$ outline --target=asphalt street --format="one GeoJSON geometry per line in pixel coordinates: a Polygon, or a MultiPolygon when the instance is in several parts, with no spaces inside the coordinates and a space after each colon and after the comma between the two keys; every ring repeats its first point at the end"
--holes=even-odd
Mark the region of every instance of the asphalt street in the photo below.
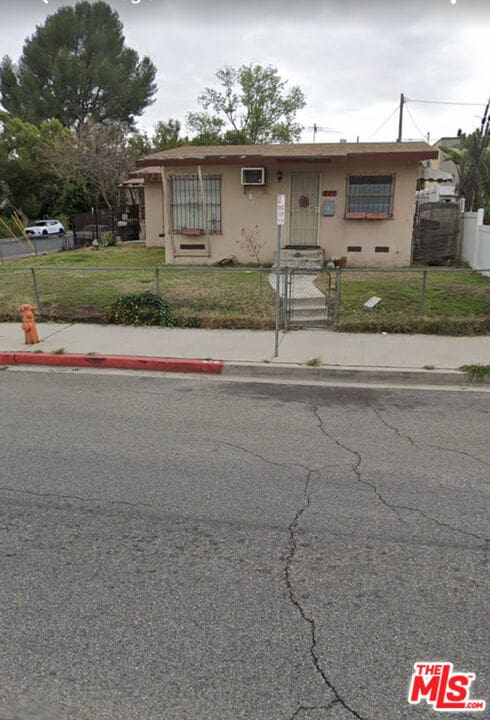
{"type": "MultiPolygon", "coordinates": [[[[32,243],[38,254],[58,252],[67,244],[70,248],[73,241],[72,234],[70,232],[64,236],[54,235],[46,237],[31,238],[32,243]]],[[[0,240],[0,259],[7,259],[32,254],[34,257],[35,253],[25,239],[20,242],[14,239],[5,238],[0,240]]]]}
{"type": "MultiPolygon", "coordinates": [[[[456,670],[476,673],[470,696],[490,700],[488,680],[489,655],[488,510],[490,394],[472,392],[343,388],[227,381],[212,378],[17,371],[0,371],[0,717],[45,720],[352,720],[408,720],[438,716],[427,704],[409,705],[406,697],[415,661],[451,661],[456,670]]],[[[486,717],[487,713],[450,713],[451,720],[486,717]]]]}

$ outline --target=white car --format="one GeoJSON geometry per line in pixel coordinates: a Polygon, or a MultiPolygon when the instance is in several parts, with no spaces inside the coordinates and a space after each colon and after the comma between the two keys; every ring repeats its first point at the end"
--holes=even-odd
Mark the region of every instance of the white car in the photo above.
{"type": "Polygon", "coordinates": [[[32,225],[25,228],[25,232],[30,236],[45,236],[54,234],[63,235],[65,232],[64,227],[58,220],[39,220],[32,225]]]}

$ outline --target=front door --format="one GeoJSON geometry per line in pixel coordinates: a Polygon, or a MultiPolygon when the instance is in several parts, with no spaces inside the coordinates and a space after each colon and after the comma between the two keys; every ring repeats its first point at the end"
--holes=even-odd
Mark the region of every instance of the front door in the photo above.
{"type": "Polygon", "coordinates": [[[298,173],[291,176],[290,228],[289,235],[289,246],[309,246],[318,244],[319,206],[320,173],[298,173]]]}

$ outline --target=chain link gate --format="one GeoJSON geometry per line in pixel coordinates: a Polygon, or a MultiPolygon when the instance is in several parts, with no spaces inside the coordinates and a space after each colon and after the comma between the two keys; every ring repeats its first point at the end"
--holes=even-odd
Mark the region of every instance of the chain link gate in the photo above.
{"type": "Polygon", "coordinates": [[[285,322],[286,327],[310,327],[327,328],[332,324],[333,314],[333,305],[335,294],[335,275],[327,270],[308,270],[303,268],[289,270],[285,268],[284,296],[285,322]]]}

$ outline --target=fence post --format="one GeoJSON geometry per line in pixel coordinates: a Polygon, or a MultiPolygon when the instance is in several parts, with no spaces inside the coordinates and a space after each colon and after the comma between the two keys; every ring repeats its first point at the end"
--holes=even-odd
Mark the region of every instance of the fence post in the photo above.
{"type": "MultiPolygon", "coordinates": [[[[70,218],[72,230],[73,248],[74,249],[76,249],[77,243],[77,230],[76,226],[75,215],[70,218]]],[[[69,249],[71,248],[66,248],[69,249]]]]}
{"type": "Polygon", "coordinates": [[[41,307],[39,292],[35,270],[34,268],[31,268],[31,272],[33,281],[34,291],[36,306],[40,312],[41,307]]]}
{"type": "Polygon", "coordinates": [[[341,286],[341,269],[336,267],[335,280],[335,298],[334,311],[333,326],[336,327],[338,323],[339,314],[340,308],[341,286]]]}
{"type": "Polygon", "coordinates": [[[284,314],[284,322],[285,328],[289,328],[289,271],[288,267],[284,267],[284,304],[283,308],[284,314]]]}
{"type": "Polygon", "coordinates": [[[419,317],[420,319],[424,319],[425,313],[426,290],[427,274],[427,270],[423,270],[422,284],[421,293],[421,297],[419,317]]]}
{"type": "Polygon", "coordinates": [[[158,296],[160,296],[160,287],[159,270],[157,267],[155,270],[155,294],[158,296]]]}
{"type": "Polygon", "coordinates": [[[281,242],[282,224],[277,224],[277,238],[276,267],[276,292],[275,315],[275,334],[274,353],[274,357],[278,357],[279,351],[280,312],[281,288],[281,242]]]}

